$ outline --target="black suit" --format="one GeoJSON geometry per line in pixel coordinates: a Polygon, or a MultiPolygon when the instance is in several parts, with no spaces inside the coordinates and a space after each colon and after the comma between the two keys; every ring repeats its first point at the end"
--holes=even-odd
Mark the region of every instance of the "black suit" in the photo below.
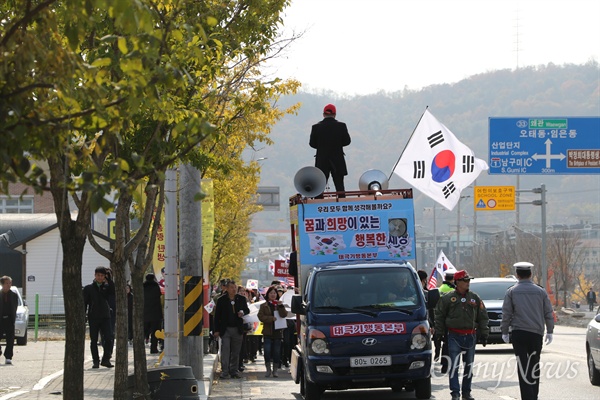
{"type": "MultiPolygon", "coordinates": [[[[344,156],[343,147],[351,144],[351,139],[346,124],[338,121],[333,117],[327,117],[318,123],[312,126],[309,145],[317,150],[316,155],[315,167],[319,168],[325,175],[326,179],[331,175],[337,192],[345,192],[344,176],[348,174],[344,156]]],[[[340,197],[344,197],[343,193],[340,197]]]]}
{"type": "MultiPolygon", "coordinates": [[[[0,290],[0,337],[4,331],[6,338],[6,345],[4,353],[6,359],[12,359],[13,355],[14,339],[16,315],[18,304],[18,295],[9,289],[8,293],[0,290]]],[[[2,354],[2,350],[0,346],[0,355],[2,354]]]]}

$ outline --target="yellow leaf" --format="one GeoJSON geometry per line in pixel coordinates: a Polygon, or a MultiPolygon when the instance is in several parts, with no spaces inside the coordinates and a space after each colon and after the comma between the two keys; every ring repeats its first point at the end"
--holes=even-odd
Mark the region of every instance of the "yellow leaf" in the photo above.
{"type": "Polygon", "coordinates": [[[183,35],[181,31],[179,30],[175,30],[171,33],[173,34],[173,38],[179,41],[181,41],[183,39],[183,35]]]}
{"type": "Polygon", "coordinates": [[[127,42],[125,37],[119,37],[118,40],[118,47],[121,52],[121,53],[126,54],[128,53],[127,42]]]}
{"type": "Polygon", "coordinates": [[[111,59],[109,58],[98,58],[100,59],[96,59],[92,64],[92,66],[97,67],[101,67],[110,66],[111,62],[111,59]]]}

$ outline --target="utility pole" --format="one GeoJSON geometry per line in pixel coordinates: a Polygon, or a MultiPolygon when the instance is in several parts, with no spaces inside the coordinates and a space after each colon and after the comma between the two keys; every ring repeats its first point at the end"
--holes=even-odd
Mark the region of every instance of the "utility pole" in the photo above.
{"type": "Polygon", "coordinates": [[[537,194],[540,194],[540,200],[536,200],[529,202],[517,202],[517,204],[529,204],[539,206],[541,206],[541,253],[542,251],[541,258],[542,281],[540,284],[545,290],[547,287],[547,277],[548,273],[546,255],[547,244],[546,243],[546,189],[545,184],[541,184],[540,188],[536,188],[529,190],[517,190],[517,192],[529,192],[537,194]]]}
{"type": "MultiPolygon", "coordinates": [[[[186,317],[178,319],[185,329],[180,329],[179,341],[181,348],[181,364],[191,367],[194,375],[198,381],[203,381],[203,339],[201,335],[202,329],[203,299],[202,291],[203,287],[202,250],[202,234],[201,201],[195,201],[195,196],[201,189],[201,173],[194,167],[188,164],[180,166],[179,183],[179,209],[180,213],[179,228],[180,238],[179,242],[180,280],[180,315],[186,317]],[[190,285],[201,288],[199,294],[195,288],[190,293],[186,293],[183,282],[184,277],[200,277],[189,281],[195,283],[190,285]],[[192,329],[194,333],[186,335],[185,325],[195,325],[192,329]],[[188,322],[187,316],[191,316],[188,322]]],[[[203,384],[198,387],[203,388],[203,384]]]]}
{"type": "Polygon", "coordinates": [[[166,237],[165,246],[165,279],[164,322],[165,339],[164,355],[161,362],[161,366],[174,366],[179,365],[178,342],[178,299],[177,295],[178,289],[177,272],[178,268],[177,261],[177,174],[175,167],[167,169],[165,177],[165,233],[166,237]]]}

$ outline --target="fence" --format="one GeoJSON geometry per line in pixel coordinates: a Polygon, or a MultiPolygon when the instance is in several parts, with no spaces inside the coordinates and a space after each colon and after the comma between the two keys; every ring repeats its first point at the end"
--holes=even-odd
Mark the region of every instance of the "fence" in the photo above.
{"type": "Polygon", "coordinates": [[[25,299],[29,308],[29,324],[27,325],[28,329],[34,330],[36,339],[37,335],[38,329],[64,329],[66,325],[64,296],[53,296],[36,294],[33,298],[25,299]]]}

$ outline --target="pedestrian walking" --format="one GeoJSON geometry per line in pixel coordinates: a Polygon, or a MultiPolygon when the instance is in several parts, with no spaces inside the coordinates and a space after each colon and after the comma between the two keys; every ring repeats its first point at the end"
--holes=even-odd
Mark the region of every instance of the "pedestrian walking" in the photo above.
{"type": "Polygon", "coordinates": [[[592,290],[594,289],[590,288],[586,296],[587,304],[588,302],[589,311],[593,311],[593,308],[596,302],[596,293],[592,290]]]}
{"type": "Polygon", "coordinates": [[[511,339],[509,333],[512,327],[512,344],[518,364],[517,368],[521,399],[526,400],[537,400],[539,391],[540,367],[539,365],[544,332],[546,329],[546,345],[551,344],[554,326],[554,317],[551,302],[544,288],[534,284],[531,278],[533,264],[526,262],[519,262],[514,265],[516,272],[518,283],[508,289],[505,295],[502,310],[501,332],[503,341],[508,344],[511,339]]]}
{"type": "Polygon", "coordinates": [[[280,318],[284,318],[288,315],[284,305],[279,299],[279,295],[275,286],[271,286],[267,291],[266,296],[266,302],[261,305],[258,312],[258,318],[263,324],[263,336],[264,356],[266,371],[265,377],[278,377],[277,369],[280,365],[283,334],[283,329],[276,329],[275,324],[278,314],[280,318]]]}
{"type": "Polygon", "coordinates": [[[90,337],[90,346],[93,362],[93,368],[97,368],[101,365],[111,369],[113,366],[110,361],[112,355],[114,340],[113,332],[111,324],[111,315],[113,311],[110,307],[109,302],[109,297],[115,294],[111,292],[114,288],[106,282],[106,271],[105,267],[96,267],[93,282],[83,288],[84,305],[87,315],[90,337]],[[103,339],[102,341],[103,353],[102,360],[100,360],[98,349],[98,336],[101,331],[103,339]]]}
{"type": "Polygon", "coordinates": [[[351,139],[346,124],[336,120],[336,107],[332,104],[328,104],[324,107],[323,114],[323,120],[312,126],[309,142],[310,147],[316,149],[315,167],[319,168],[325,175],[326,181],[331,176],[337,192],[341,192],[338,197],[345,197],[344,177],[348,174],[343,147],[347,146],[351,143],[351,139]]]}
{"type": "Polygon", "coordinates": [[[237,284],[233,281],[229,281],[227,287],[227,292],[218,298],[214,318],[214,337],[222,339],[220,344],[221,352],[221,368],[222,370],[221,379],[236,378],[242,378],[238,370],[240,350],[242,345],[243,335],[243,316],[249,314],[249,309],[246,297],[237,294],[237,284]]]}
{"type": "MultiPolygon", "coordinates": [[[[5,364],[10,365],[12,364],[13,353],[15,334],[15,326],[18,303],[18,295],[11,290],[12,282],[12,278],[5,275],[0,278],[0,283],[1,287],[0,294],[0,338],[3,334],[5,335],[6,345],[4,350],[5,364]]],[[[0,345],[0,355],[2,355],[2,349],[0,345]]]]}
{"type": "Polygon", "coordinates": [[[144,296],[144,333],[146,340],[150,339],[150,354],[159,354],[158,343],[158,339],[156,336],[156,331],[161,330],[163,319],[162,292],[154,274],[147,274],[143,284],[144,296]]]}
{"type": "Polygon", "coordinates": [[[483,302],[476,293],[469,291],[471,277],[466,270],[459,270],[454,275],[455,289],[442,296],[439,300],[435,312],[435,336],[439,338],[447,330],[448,344],[449,385],[451,392],[452,400],[459,400],[462,396],[462,400],[475,400],[471,395],[472,370],[478,336],[485,347],[489,333],[487,310],[483,302]],[[462,384],[459,383],[458,372],[461,357],[462,357],[463,369],[462,384]]]}

